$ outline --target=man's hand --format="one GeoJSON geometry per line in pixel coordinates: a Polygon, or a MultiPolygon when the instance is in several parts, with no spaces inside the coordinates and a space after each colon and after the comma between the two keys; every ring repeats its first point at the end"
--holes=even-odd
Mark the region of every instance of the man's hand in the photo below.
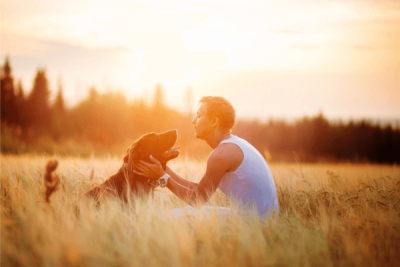
{"type": "Polygon", "coordinates": [[[134,165],[133,173],[149,178],[147,179],[153,179],[157,180],[158,179],[166,173],[162,167],[161,163],[156,159],[151,156],[150,155],[150,160],[155,164],[148,163],[144,161],[140,160],[139,163],[134,165]]]}

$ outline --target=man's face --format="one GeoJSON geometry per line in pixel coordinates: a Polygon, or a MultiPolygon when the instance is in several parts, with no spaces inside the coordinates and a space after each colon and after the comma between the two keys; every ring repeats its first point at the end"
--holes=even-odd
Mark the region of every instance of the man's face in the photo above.
{"type": "Polygon", "coordinates": [[[194,125],[195,133],[196,138],[203,139],[207,139],[208,137],[212,132],[213,131],[212,122],[208,116],[207,109],[207,104],[205,103],[200,103],[199,107],[198,108],[196,116],[192,121],[194,125]]]}

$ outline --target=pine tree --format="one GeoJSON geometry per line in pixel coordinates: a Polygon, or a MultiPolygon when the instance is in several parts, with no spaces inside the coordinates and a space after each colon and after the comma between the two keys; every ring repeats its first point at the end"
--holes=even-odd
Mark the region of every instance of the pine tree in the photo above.
{"type": "Polygon", "coordinates": [[[65,105],[62,92],[62,88],[61,81],[59,81],[59,86],[58,91],[53,108],[54,112],[56,112],[60,114],[64,114],[65,112],[65,105]]]}
{"type": "Polygon", "coordinates": [[[18,81],[17,90],[17,99],[24,99],[24,92],[22,84],[22,81],[20,80],[18,81]]]}
{"type": "Polygon", "coordinates": [[[18,112],[18,124],[24,129],[26,128],[28,120],[27,119],[26,101],[25,99],[24,92],[21,80],[19,80],[18,83],[17,87],[16,100],[16,104],[18,112]]]}
{"type": "Polygon", "coordinates": [[[17,124],[17,116],[18,118],[17,112],[16,99],[14,89],[14,83],[13,79],[11,66],[10,65],[9,58],[7,55],[1,74],[1,120],[6,121],[11,124],[17,124]]]}
{"type": "Polygon", "coordinates": [[[29,96],[28,102],[28,106],[30,117],[30,125],[37,129],[43,130],[47,130],[49,125],[51,121],[51,113],[49,105],[49,101],[50,91],[48,87],[48,83],[45,71],[44,69],[38,69],[34,82],[33,88],[29,96]]]}
{"type": "Polygon", "coordinates": [[[52,116],[51,131],[53,138],[57,140],[62,136],[67,134],[66,131],[68,127],[67,125],[68,123],[65,111],[65,106],[63,97],[62,93],[62,89],[61,80],[59,80],[59,86],[58,91],[52,110],[52,116]]]}

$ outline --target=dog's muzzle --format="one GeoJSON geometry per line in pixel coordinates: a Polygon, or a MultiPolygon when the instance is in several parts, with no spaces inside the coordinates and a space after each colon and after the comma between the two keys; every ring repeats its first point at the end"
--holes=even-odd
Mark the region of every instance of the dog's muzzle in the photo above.
{"type": "Polygon", "coordinates": [[[180,146],[172,148],[167,151],[163,152],[163,154],[161,156],[166,159],[170,159],[174,158],[178,156],[180,152],[179,150],[180,146]]]}

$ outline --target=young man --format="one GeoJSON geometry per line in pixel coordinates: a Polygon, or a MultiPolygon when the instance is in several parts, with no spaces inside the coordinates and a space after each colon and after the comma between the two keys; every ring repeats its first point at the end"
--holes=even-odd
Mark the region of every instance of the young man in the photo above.
{"type": "Polygon", "coordinates": [[[146,176],[151,179],[161,179],[172,192],[181,199],[193,206],[201,205],[207,202],[210,197],[218,188],[234,202],[239,202],[241,208],[240,212],[245,214],[248,206],[255,206],[261,219],[265,219],[274,211],[278,212],[278,201],[273,178],[269,168],[261,154],[248,142],[230,133],[235,121],[235,110],[227,100],[221,97],[206,96],[200,100],[197,114],[193,121],[196,138],[205,140],[214,150],[208,159],[206,172],[199,183],[194,183],[180,177],[168,167],[165,172],[157,159],[151,158],[154,164],[147,163],[142,161],[134,167],[135,173],[146,176]]]}

